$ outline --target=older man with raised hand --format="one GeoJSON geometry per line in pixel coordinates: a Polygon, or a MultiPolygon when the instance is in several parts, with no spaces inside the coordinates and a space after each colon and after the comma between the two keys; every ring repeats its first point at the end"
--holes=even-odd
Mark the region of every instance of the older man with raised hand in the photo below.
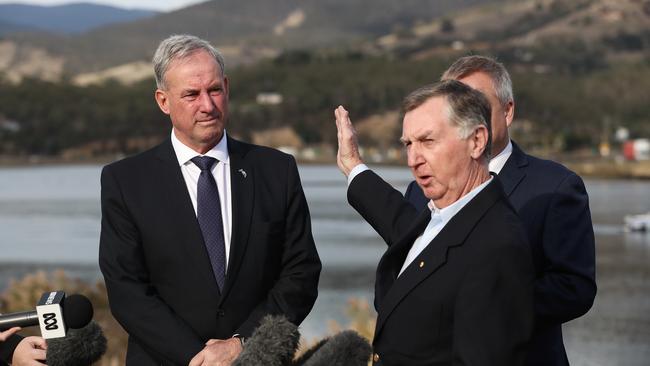
{"type": "MultiPolygon", "coordinates": [[[[587,193],[582,179],[572,171],[553,161],[539,159],[526,153],[510,139],[508,130],[514,118],[515,105],[510,75],[502,64],[489,57],[475,55],[460,58],[449,67],[442,76],[443,80],[456,79],[486,95],[492,107],[492,158],[489,163],[489,170],[498,174],[507,196],[524,224],[532,250],[536,276],[535,285],[535,307],[536,321],[526,366],[569,366],[562,336],[562,324],[585,314],[592,306],[596,293],[595,270],[595,243],[587,193]]],[[[407,189],[406,196],[418,209],[425,209],[428,199],[416,182],[412,182],[407,189]]]]}
{"type": "Polygon", "coordinates": [[[452,364],[475,365],[522,365],[533,324],[533,272],[530,251],[522,224],[507,200],[498,178],[490,175],[487,167],[490,148],[490,104],[481,93],[457,81],[446,81],[416,90],[405,99],[402,138],[408,157],[408,165],[429,202],[429,210],[417,211],[403,196],[366,167],[359,156],[355,132],[346,110],[340,107],[335,111],[339,143],[338,166],[349,179],[348,201],[373,227],[389,246],[378,265],[375,289],[375,306],[378,316],[373,343],[374,350],[373,361],[376,365],[421,365],[452,364]]]}
{"type": "Polygon", "coordinates": [[[155,98],[162,112],[170,116],[173,128],[168,139],[151,150],[106,166],[102,173],[102,222],[99,261],[105,280],[112,313],[129,334],[126,366],[189,365],[193,366],[230,365],[241,351],[243,343],[267,314],[280,314],[297,325],[306,317],[315,302],[321,266],[312,236],[309,212],[293,157],[273,149],[247,144],[231,138],[227,133],[229,82],[224,72],[224,59],[208,42],[193,36],[181,35],[167,38],[161,42],[153,58],[157,87],[155,98]]]}

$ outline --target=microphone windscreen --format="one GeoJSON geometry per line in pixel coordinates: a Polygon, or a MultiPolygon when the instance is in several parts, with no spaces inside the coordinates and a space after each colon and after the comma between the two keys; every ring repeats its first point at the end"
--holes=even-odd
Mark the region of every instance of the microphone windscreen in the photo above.
{"type": "Polygon", "coordinates": [[[372,347],[367,340],[354,331],[350,330],[346,330],[333,336],[323,344],[304,362],[304,366],[367,366],[372,351],[372,347]]]}
{"type": "Polygon", "coordinates": [[[329,338],[323,338],[315,344],[303,352],[302,353],[299,357],[295,359],[292,365],[293,366],[304,366],[308,359],[313,356],[313,354],[317,352],[323,345],[329,341],[329,338]]]}
{"type": "Polygon", "coordinates": [[[65,298],[63,302],[63,317],[68,328],[77,329],[83,328],[92,320],[93,314],[93,306],[88,298],[79,294],[74,294],[65,298]]]}
{"type": "Polygon", "coordinates": [[[255,330],[253,334],[246,342],[241,353],[232,366],[282,366],[290,364],[293,358],[299,342],[300,335],[296,325],[290,322],[284,316],[277,316],[267,315],[261,322],[259,327],[255,330]]]}
{"type": "Polygon", "coordinates": [[[70,329],[65,337],[51,339],[47,340],[47,350],[46,354],[48,366],[90,366],[101,358],[106,351],[107,347],[107,341],[100,326],[96,322],[92,321],[84,327],[77,329],[70,329]]]}

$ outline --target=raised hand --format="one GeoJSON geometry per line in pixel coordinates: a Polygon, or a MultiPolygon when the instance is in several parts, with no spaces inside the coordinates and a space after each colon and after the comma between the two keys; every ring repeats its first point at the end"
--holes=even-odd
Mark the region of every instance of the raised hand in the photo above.
{"type": "Polygon", "coordinates": [[[348,112],[343,106],[339,106],[334,112],[336,119],[338,145],[337,162],[339,168],[347,177],[351,170],[358,165],[363,163],[359,151],[356,131],[352,125],[348,112]]]}

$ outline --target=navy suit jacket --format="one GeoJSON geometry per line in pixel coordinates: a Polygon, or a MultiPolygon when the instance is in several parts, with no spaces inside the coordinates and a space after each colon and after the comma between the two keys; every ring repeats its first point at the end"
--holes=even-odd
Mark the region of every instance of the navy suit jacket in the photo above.
{"type": "Polygon", "coordinates": [[[126,364],[136,366],[187,365],[192,357],[200,351],[209,338],[224,339],[236,333],[249,337],[266,314],[282,314],[295,324],[302,322],[315,302],[321,266],[311,233],[310,216],[295,162],[291,156],[272,149],[248,144],[229,138],[228,145],[230,160],[232,200],[232,235],[228,265],[224,287],[219,291],[206,250],[196,215],[170,139],[148,151],[106,166],[102,173],[102,224],[99,261],[106,283],[111,309],[115,317],[129,334],[126,364]]]}
{"type": "MultiPolygon", "coordinates": [[[[595,242],[586,189],[580,177],[560,164],[547,160],[542,160],[526,154],[513,142],[513,151],[499,175],[505,192],[525,226],[532,251],[536,274],[535,287],[535,306],[536,324],[526,365],[552,366],[569,364],[563,342],[561,324],[581,316],[591,308],[596,294],[595,269],[595,242]]],[[[418,209],[425,208],[428,200],[415,182],[411,182],[406,191],[406,198],[418,209]]]]}

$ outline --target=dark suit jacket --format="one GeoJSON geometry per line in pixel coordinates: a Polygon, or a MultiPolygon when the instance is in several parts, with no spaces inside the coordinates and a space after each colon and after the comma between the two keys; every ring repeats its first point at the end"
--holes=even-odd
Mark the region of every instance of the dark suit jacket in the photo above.
{"type": "MultiPolygon", "coordinates": [[[[561,165],[551,161],[539,159],[526,154],[513,142],[513,152],[499,175],[507,195],[523,222],[531,245],[536,274],[535,289],[535,302],[536,324],[526,365],[552,366],[569,364],[562,338],[561,324],[585,314],[592,305],[596,294],[595,271],[595,244],[587,194],[581,178],[561,165]]],[[[428,201],[417,184],[413,181],[407,189],[406,198],[421,210],[428,201]]]]}
{"type": "Polygon", "coordinates": [[[317,285],[321,267],[311,232],[310,217],[295,162],[291,156],[272,149],[243,143],[229,138],[232,198],[232,234],[229,260],[223,293],[218,289],[190,197],[170,140],[146,152],[106,166],[102,173],[102,223],[99,263],[106,282],[112,313],[130,335],[126,365],[187,365],[192,357],[204,347],[204,342],[211,338],[224,339],[236,333],[249,337],[265,314],[282,314],[297,325],[307,316],[317,298],[317,285]]]}
{"type": "Polygon", "coordinates": [[[533,275],[530,251],[522,224],[507,201],[497,177],[452,218],[438,235],[407,268],[398,279],[397,276],[414,241],[424,230],[430,219],[430,210],[418,211],[397,191],[371,171],[365,171],[353,179],[348,191],[348,201],[373,227],[390,246],[378,265],[375,292],[375,305],[378,315],[373,345],[375,353],[379,355],[379,363],[386,366],[399,365],[520,365],[524,360],[526,348],[533,326],[533,275]]]}
{"type": "Polygon", "coordinates": [[[11,363],[14,351],[16,347],[24,337],[15,334],[7,339],[5,342],[0,342],[0,365],[6,365],[11,363]]]}

